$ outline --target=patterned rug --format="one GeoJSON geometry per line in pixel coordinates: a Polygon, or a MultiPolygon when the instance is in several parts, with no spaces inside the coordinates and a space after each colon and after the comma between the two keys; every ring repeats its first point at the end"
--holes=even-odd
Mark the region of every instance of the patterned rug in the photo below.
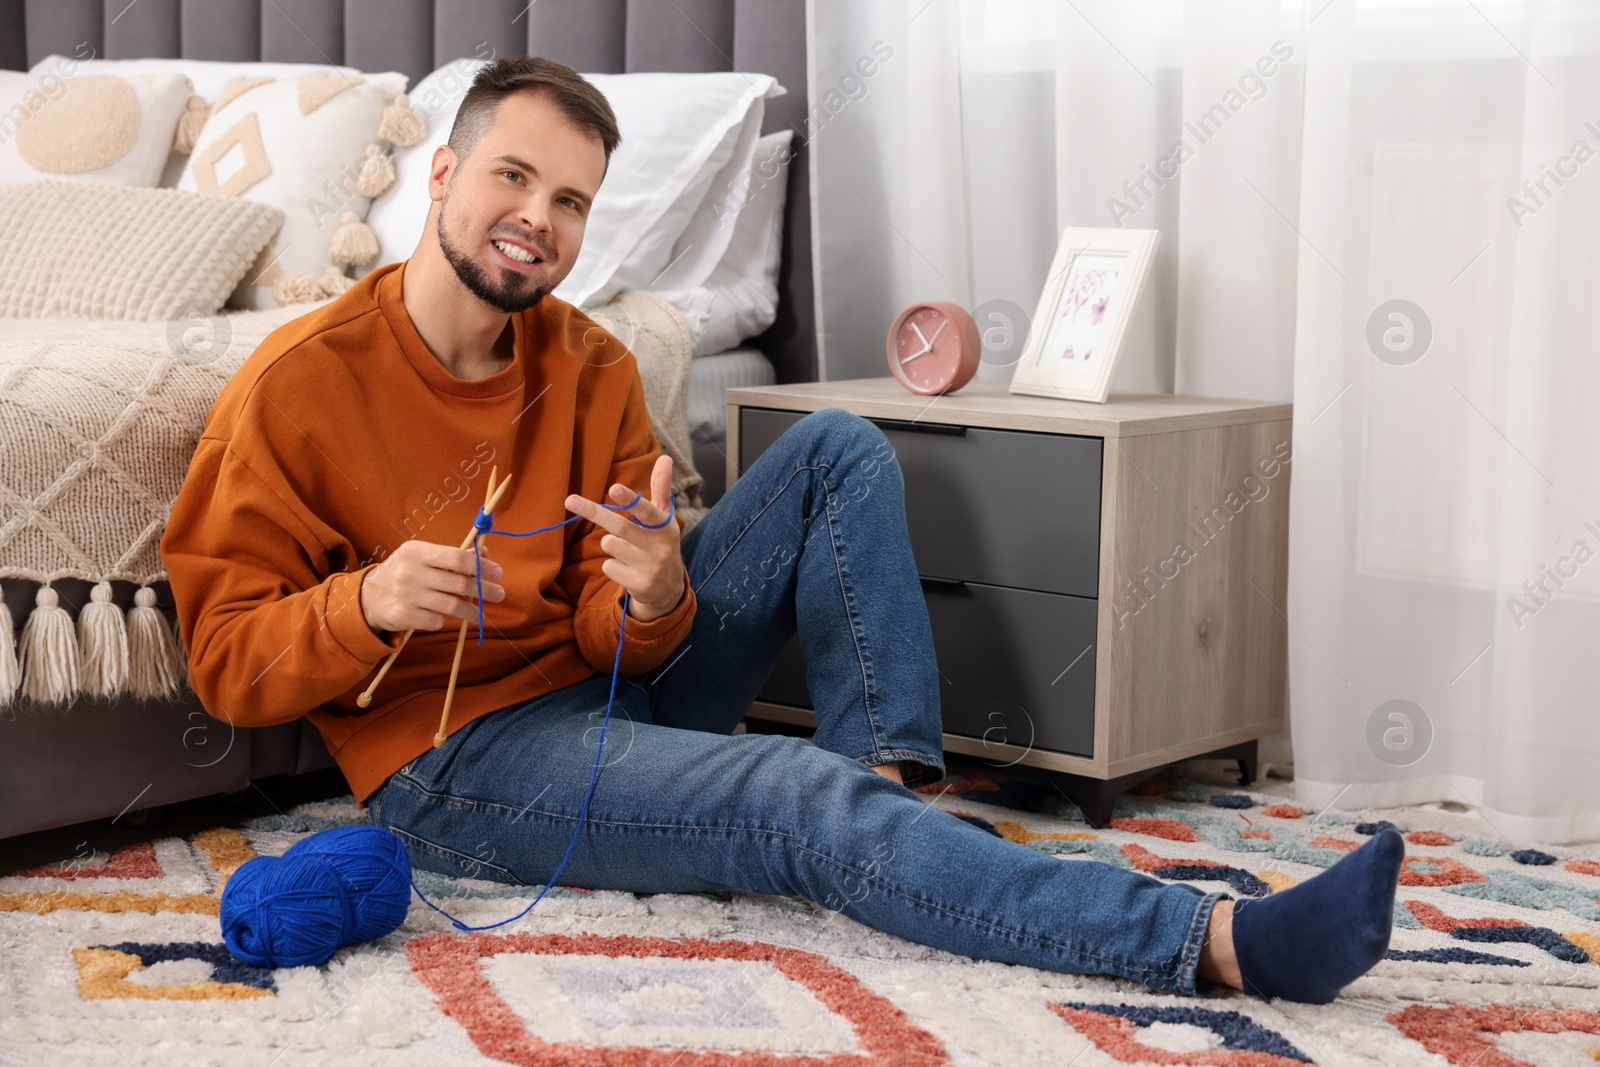
{"type": "MultiPolygon", "coordinates": [[[[1480,833],[1476,817],[1420,807],[1362,815],[1308,812],[1268,792],[1230,790],[1175,776],[1148,783],[1120,802],[1112,828],[1092,831],[1054,788],[952,757],[948,779],[919,791],[928,803],[1068,863],[1092,859],[1250,897],[1282,890],[1328,866],[1388,822],[1408,841],[1389,957],[1328,1007],[1266,1002],[1231,992],[1197,999],[1153,994],[1131,983],[972,960],[884,934],[801,899],[738,894],[645,895],[553,888],[525,919],[488,933],[462,934],[416,899],[401,930],[314,967],[267,970],[237,963],[220,942],[218,894],[229,873],[254,854],[275,855],[313,831],[366,820],[347,796],[241,824],[70,859],[0,878],[0,1064],[436,1065],[452,1063],[685,1067],[1184,1064],[1289,1067],[1302,1064],[1499,1066],[1593,1064],[1600,1059],[1600,848],[1513,848],[1480,833]]],[[[423,890],[471,925],[489,923],[519,911],[538,890],[417,873],[423,890]]]]}

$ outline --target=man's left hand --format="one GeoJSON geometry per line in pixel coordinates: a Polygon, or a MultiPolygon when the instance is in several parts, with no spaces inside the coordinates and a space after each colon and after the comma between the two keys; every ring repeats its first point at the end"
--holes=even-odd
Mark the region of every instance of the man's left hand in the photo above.
{"type": "MultiPolygon", "coordinates": [[[[609,509],[574,493],[565,500],[565,507],[608,531],[598,545],[610,558],[602,563],[602,572],[629,592],[628,615],[645,623],[670,613],[680,602],[688,585],[680,550],[680,527],[675,520],[653,530],[638,523],[657,525],[667,520],[671,491],[672,459],[663,453],[653,467],[649,498],[642,496],[628,512],[609,509]]],[[[608,494],[613,505],[624,505],[634,498],[636,492],[619,483],[612,486],[608,494]]]]}

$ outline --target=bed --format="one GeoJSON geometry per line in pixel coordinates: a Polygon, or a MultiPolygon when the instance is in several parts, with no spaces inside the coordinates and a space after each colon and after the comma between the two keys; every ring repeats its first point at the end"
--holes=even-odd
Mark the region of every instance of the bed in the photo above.
{"type": "MultiPolygon", "coordinates": [[[[775,321],[758,335],[724,345],[706,339],[721,335],[696,319],[696,294],[679,290],[606,302],[601,323],[614,328],[630,314],[661,318],[670,304],[698,347],[674,393],[699,474],[701,504],[714,503],[723,481],[723,393],[728,386],[816,379],[806,121],[805,0],[546,0],[530,5],[520,0],[228,0],[141,0],[56,0],[50,4],[0,3],[0,73],[27,71],[51,55],[91,55],[108,60],[172,57],[219,62],[336,65],[367,72],[398,72],[413,89],[454,59],[485,54],[541,54],[597,75],[734,72],[744,79],[771,74],[786,91],[765,101],[758,134],[795,130],[781,180],[775,321]]],[[[20,694],[0,705],[0,838],[71,823],[139,813],[174,801],[244,789],[256,778],[333,767],[319,736],[304,720],[270,729],[237,731],[208,713],[180,682],[158,696],[78,692],[67,702],[43,704],[20,694]]],[[[46,587],[75,622],[100,594],[129,617],[173,625],[175,613],[154,546],[177,485],[156,478],[126,496],[143,499],[143,540],[112,566],[54,558],[42,525],[38,484],[21,493],[2,476],[7,508],[0,531],[0,588],[15,638],[24,628],[46,587]]],[[[129,352],[143,339],[157,365],[160,323],[111,323],[73,317],[0,319],[0,345],[55,352],[54,380],[36,368],[6,373],[0,401],[17,401],[29,374],[40,394],[60,395],[53,381],[77,380],[82,388],[125,390],[127,419],[163,402],[148,382],[95,382],[88,350],[129,352]]],[[[234,302],[208,319],[242,343],[257,338],[336,294],[325,290],[296,305],[277,307],[234,302]]],[[[238,352],[192,373],[183,403],[171,405],[173,441],[142,448],[192,449],[197,429],[183,442],[183,418],[203,420],[204,371],[219,390],[238,352]]],[[[85,464],[104,458],[106,438],[72,426],[73,413],[47,412],[44,424],[77,434],[85,464]]],[[[127,501],[99,500],[97,506],[113,512],[127,501]]],[[[29,441],[0,442],[16,456],[29,441]]],[[[652,400],[653,417],[670,404],[652,400]]]]}

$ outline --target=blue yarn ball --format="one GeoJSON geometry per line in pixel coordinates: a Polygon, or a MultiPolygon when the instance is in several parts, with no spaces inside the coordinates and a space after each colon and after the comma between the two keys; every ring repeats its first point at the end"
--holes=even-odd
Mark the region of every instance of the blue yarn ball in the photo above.
{"type": "Polygon", "coordinates": [[[409,905],[411,867],[404,847],[393,833],[376,826],[351,826],[320,832],[294,844],[282,857],[257,857],[243,864],[226,883],[219,909],[224,942],[232,953],[247,964],[271,968],[321,965],[342,946],[370,941],[390,933],[403,922],[409,905]]]}
{"type": "Polygon", "coordinates": [[[329,866],[312,861],[290,863],[276,857],[257,857],[240,866],[224,887],[220,910],[223,938],[230,951],[245,963],[268,968],[318,965],[327,961],[342,944],[350,905],[346,888],[329,866]]]}
{"type": "Polygon", "coordinates": [[[345,885],[352,903],[352,926],[345,930],[345,943],[361,943],[377,939],[393,931],[404,921],[410,902],[411,865],[405,847],[395,834],[384,828],[372,825],[355,825],[325,830],[302,839],[283,853],[284,860],[315,859],[327,864],[345,885]]]}

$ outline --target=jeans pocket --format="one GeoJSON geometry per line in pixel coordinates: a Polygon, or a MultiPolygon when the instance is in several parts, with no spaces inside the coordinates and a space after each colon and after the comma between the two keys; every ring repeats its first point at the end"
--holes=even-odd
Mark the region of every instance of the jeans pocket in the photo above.
{"type": "Polygon", "coordinates": [[[404,778],[424,784],[417,774],[419,767],[425,759],[433,750],[429,750],[413,758],[395,772],[385,781],[385,785],[395,782],[398,778],[404,778]]]}

